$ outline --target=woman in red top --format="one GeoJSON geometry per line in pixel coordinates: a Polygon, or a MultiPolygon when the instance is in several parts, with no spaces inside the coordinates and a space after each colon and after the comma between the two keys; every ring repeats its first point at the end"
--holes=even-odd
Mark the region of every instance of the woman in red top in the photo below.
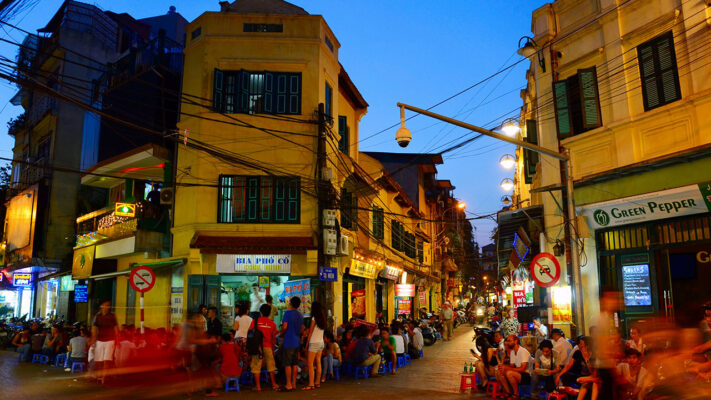
{"type": "Polygon", "coordinates": [[[239,346],[233,342],[229,334],[223,334],[221,345],[219,346],[220,366],[220,372],[224,381],[229,377],[237,377],[241,376],[242,370],[239,363],[240,355],[241,350],[239,346]]]}

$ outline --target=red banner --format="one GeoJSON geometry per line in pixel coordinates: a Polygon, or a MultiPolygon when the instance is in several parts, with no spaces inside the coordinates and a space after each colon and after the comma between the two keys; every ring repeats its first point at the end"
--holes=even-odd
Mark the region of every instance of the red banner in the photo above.
{"type": "Polygon", "coordinates": [[[420,291],[419,293],[419,297],[420,307],[426,307],[427,301],[427,293],[424,291],[420,291]]]}
{"type": "Polygon", "coordinates": [[[365,289],[362,289],[351,292],[351,312],[353,317],[360,318],[365,318],[366,314],[366,308],[365,289]]]}
{"type": "Polygon", "coordinates": [[[526,300],[525,291],[521,290],[514,290],[513,293],[513,303],[514,307],[518,307],[526,304],[526,300]]]}
{"type": "Polygon", "coordinates": [[[409,299],[398,299],[398,315],[406,314],[409,315],[411,314],[411,300],[409,299]]]}

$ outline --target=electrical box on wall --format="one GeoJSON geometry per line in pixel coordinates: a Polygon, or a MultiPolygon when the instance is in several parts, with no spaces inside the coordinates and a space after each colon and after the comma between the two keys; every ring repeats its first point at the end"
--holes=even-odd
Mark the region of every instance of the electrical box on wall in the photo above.
{"type": "Polygon", "coordinates": [[[349,246],[350,241],[349,237],[345,236],[341,236],[339,243],[338,250],[338,255],[340,255],[345,256],[349,254],[349,250],[350,244],[349,246]]]}
{"type": "Polygon", "coordinates": [[[324,254],[329,255],[336,255],[338,248],[337,237],[337,233],[335,229],[324,229],[323,233],[324,237],[323,236],[324,242],[324,254]]]}
{"type": "Polygon", "coordinates": [[[324,211],[323,209],[323,225],[327,227],[334,227],[336,223],[337,214],[336,210],[329,209],[325,209],[324,211]]]}

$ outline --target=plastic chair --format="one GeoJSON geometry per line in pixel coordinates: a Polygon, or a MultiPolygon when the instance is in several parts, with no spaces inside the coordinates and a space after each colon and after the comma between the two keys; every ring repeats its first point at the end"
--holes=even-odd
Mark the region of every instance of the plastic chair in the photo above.
{"type": "Polygon", "coordinates": [[[406,365],[410,365],[412,361],[410,355],[406,353],[407,354],[404,354],[405,363],[406,365]]]}
{"type": "Polygon", "coordinates": [[[460,372],[460,392],[463,392],[469,389],[476,391],[476,378],[477,374],[476,372],[472,373],[468,373],[460,372]]]}
{"type": "Polygon", "coordinates": [[[71,368],[71,373],[84,372],[84,363],[82,362],[73,362],[71,368]]]}
{"type": "Polygon", "coordinates": [[[234,377],[229,377],[231,378],[227,378],[225,385],[225,392],[236,391],[236,392],[240,392],[239,383],[240,378],[234,377]]]}
{"type": "Polygon", "coordinates": [[[378,373],[382,375],[387,375],[388,373],[392,373],[392,362],[382,362],[379,364],[379,368],[378,373]]]}
{"type": "Polygon", "coordinates": [[[58,367],[62,367],[67,361],[67,355],[65,354],[60,354],[56,356],[55,362],[55,366],[58,367]]]}
{"type": "Polygon", "coordinates": [[[568,399],[566,394],[558,392],[553,392],[548,394],[547,400],[566,400],[568,399]]]}
{"type": "Polygon", "coordinates": [[[32,359],[32,363],[35,363],[48,364],[49,360],[49,357],[45,355],[38,354],[34,354],[32,359]]]}
{"type": "Polygon", "coordinates": [[[502,388],[500,383],[496,381],[488,381],[487,385],[486,394],[493,398],[498,398],[503,396],[502,388]]]}
{"type": "Polygon", "coordinates": [[[370,374],[372,370],[372,366],[358,366],[356,367],[355,368],[355,379],[363,378],[364,379],[368,379],[370,374]]]}

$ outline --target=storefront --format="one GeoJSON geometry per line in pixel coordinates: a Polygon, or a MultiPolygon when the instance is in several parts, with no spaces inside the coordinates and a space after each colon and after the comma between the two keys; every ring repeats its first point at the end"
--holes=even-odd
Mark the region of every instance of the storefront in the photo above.
{"type": "Polygon", "coordinates": [[[354,318],[365,320],[371,322],[375,322],[376,304],[376,297],[373,293],[377,293],[376,285],[375,281],[379,267],[377,263],[383,264],[382,262],[366,258],[360,255],[354,255],[354,259],[352,259],[349,268],[344,272],[343,277],[342,293],[343,297],[343,312],[344,320],[348,320],[354,318]]]}
{"type": "Polygon", "coordinates": [[[395,317],[395,311],[393,310],[394,288],[395,283],[397,282],[402,272],[401,268],[391,265],[386,265],[380,272],[376,281],[375,301],[376,307],[376,311],[382,311],[383,320],[388,323],[395,317]]]}
{"type": "MultiPolygon", "coordinates": [[[[622,294],[624,307],[620,316],[621,327],[626,330],[635,323],[643,323],[652,316],[661,314],[683,324],[695,325],[700,315],[692,310],[699,310],[701,305],[710,300],[707,287],[711,279],[711,257],[711,184],[704,183],[587,205],[579,209],[579,213],[587,217],[594,243],[592,250],[596,260],[600,287],[589,285],[584,287],[585,301],[596,301],[601,286],[616,288],[622,294]]],[[[586,303],[586,319],[589,310],[586,303]]]]}

